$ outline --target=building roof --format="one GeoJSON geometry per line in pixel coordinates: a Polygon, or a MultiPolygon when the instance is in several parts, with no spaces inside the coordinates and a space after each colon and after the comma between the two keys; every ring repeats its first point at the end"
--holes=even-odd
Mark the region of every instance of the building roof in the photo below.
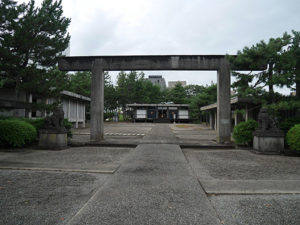
{"type": "MultiPolygon", "coordinates": [[[[248,98],[234,97],[232,98],[231,99],[230,104],[237,104],[241,103],[246,104],[251,104],[256,103],[252,100],[254,99],[248,98]]],[[[212,103],[214,104],[207,105],[200,108],[200,111],[204,111],[209,110],[216,108],[217,108],[217,103],[212,103]]]]}
{"type": "Polygon", "coordinates": [[[65,90],[60,93],[63,95],[64,95],[74,98],[79,99],[83,101],[89,101],[90,103],[91,99],[91,98],[81,95],[68,91],[65,90]]]}
{"type": "Polygon", "coordinates": [[[148,106],[157,107],[189,107],[189,104],[128,104],[125,106],[130,107],[141,107],[145,106],[144,107],[148,106]]]}

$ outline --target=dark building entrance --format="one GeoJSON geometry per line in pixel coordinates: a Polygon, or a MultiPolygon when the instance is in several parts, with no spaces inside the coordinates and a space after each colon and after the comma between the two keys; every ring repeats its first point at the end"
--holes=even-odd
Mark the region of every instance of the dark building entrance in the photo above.
{"type": "Polygon", "coordinates": [[[189,105],[187,104],[128,104],[127,107],[130,115],[132,115],[132,121],[135,122],[153,122],[160,123],[181,122],[188,122],[190,121],[189,112],[189,105]]]}

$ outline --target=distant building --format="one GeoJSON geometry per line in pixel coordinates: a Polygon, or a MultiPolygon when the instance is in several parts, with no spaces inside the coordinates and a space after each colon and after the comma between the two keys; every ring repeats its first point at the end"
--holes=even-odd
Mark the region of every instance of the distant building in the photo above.
{"type": "Polygon", "coordinates": [[[160,87],[161,89],[165,89],[166,87],[166,83],[164,78],[160,75],[149,75],[148,79],[155,85],[161,86],[160,87]]]}
{"type": "Polygon", "coordinates": [[[187,85],[186,81],[169,81],[168,84],[168,88],[174,88],[178,82],[179,83],[184,87],[187,85]]]}
{"type": "Polygon", "coordinates": [[[126,106],[128,110],[127,111],[128,114],[131,115],[132,121],[135,122],[141,121],[142,122],[169,123],[172,122],[188,122],[190,121],[189,110],[189,105],[187,104],[127,104],[126,106]]]}
{"type": "MultiPolygon", "coordinates": [[[[12,88],[0,88],[0,116],[11,116],[16,117],[35,118],[39,118],[47,116],[47,112],[43,111],[37,111],[31,109],[31,103],[43,103],[40,98],[30,93],[26,93],[21,90],[18,95],[16,89],[12,88]]],[[[67,91],[61,91],[61,99],[64,113],[64,117],[74,124],[74,127],[85,127],[86,109],[86,105],[90,102],[90,98],[74,93],[67,91]]],[[[44,104],[52,104],[55,100],[51,98],[46,98],[44,104]]]]}

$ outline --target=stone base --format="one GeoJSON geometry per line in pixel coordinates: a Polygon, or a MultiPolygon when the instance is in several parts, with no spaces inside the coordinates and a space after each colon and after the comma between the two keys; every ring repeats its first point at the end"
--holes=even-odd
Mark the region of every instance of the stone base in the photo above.
{"type": "Polygon", "coordinates": [[[260,153],[271,154],[278,154],[284,150],[284,137],[278,137],[280,136],[274,137],[258,136],[254,136],[253,145],[253,149],[258,152],[260,153]]]}
{"type": "Polygon", "coordinates": [[[68,147],[67,144],[68,140],[67,139],[67,134],[66,132],[56,133],[52,131],[42,130],[44,131],[40,131],[39,144],[39,148],[53,150],[60,150],[65,149],[68,147]]]}

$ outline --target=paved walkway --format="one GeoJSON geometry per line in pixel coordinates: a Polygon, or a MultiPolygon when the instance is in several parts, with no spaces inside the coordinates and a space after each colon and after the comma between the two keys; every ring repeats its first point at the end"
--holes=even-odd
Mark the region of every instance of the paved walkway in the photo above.
{"type": "MultiPolygon", "coordinates": [[[[135,148],[87,146],[58,151],[49,151],[33,149],[16,149],[12,152],[0,151],[0,224],[13,225],[58,224],[62,225],[91,224],[213,224],[240,225],[249,224],[262,225],[300,225],[300,158],[275,155],[260,155],[245,150],[217,148],[187,148],[181,149],[182,140],[188,142],[201,136],[199,143],[207,143],[208,137],[213,136],[213,132],[192,124],[149,124],[137,124],[135,131],[145,130],[146,136],[138,137],[135,148]],[[204,132],[197,133],[199,129],[204,132]]],[[[116,125],[111,129],[127,131],[134,124],[116,125]]],[[[130,138],[118,140],[126,142],[130,138]]]]}
{"type": "MultiPolygon", "coordinates": [[[[214,225],[220,223],[214,210],[211,206],[204,192],[190,168],[179,146],[170,144],[140,144],[137,148],[132,151],[122,165],[118,172],[108,179],[106,183],[99,189],[76,215],[67,223],[71,225],[80,224],[134,224],[138,225],[143,224],[210,224],[214,225]]],[[[144,139],[150,141],[156,141],[161,140],[170,142],[176,140],[168,125],[156,125],[148,134],[144,139]]]]}

